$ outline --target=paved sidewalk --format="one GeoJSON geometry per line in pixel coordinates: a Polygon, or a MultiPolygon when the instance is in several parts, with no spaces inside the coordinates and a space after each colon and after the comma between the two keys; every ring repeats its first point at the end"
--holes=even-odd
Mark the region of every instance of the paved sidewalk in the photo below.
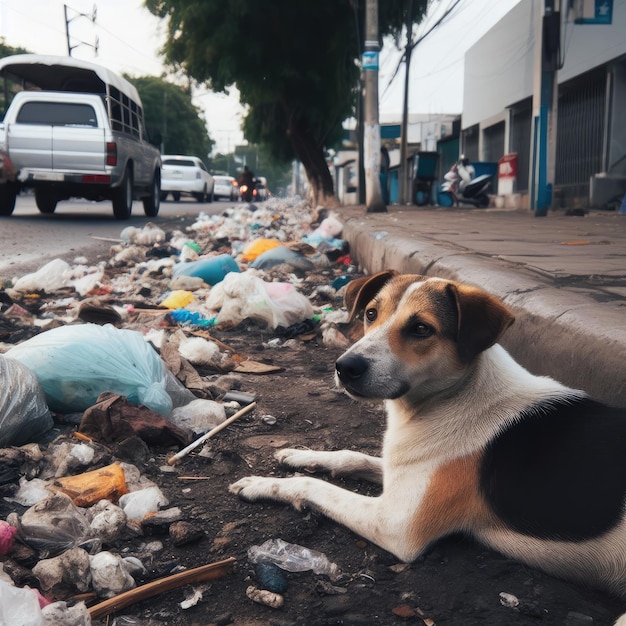
{"type": "Polygon", "coordinates": [[[584,389],[598,398],[617,405],[626,406],[626,216],[611,212],[592,212],[585,216],[568,216],[561,212],[552,212],[546,217],[538,218],[526,211],[402,207],[389,207],[387,213],[366,213],[364,206],[340,207],[337,211],[345,225],[342,237],[350,243],[352,254],[359,265],[371,273],[389,268],[403,272],[445,277],[480,286],[502,298],[516,313],[516,322],[505,334],[502,344],[533,373],[550,375],[569,385],[584,389]]]}

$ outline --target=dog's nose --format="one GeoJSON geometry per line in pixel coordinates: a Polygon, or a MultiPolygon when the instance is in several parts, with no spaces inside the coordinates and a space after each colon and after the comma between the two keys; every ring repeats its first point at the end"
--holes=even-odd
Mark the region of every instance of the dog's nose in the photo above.
{"type": "Polygon", "coordinates": [[[345,355],[336,360],[336,371],[339,379],[346,382],[360,378],[368,369],[368,360],[361,356],[357,355],[345,355]]]}

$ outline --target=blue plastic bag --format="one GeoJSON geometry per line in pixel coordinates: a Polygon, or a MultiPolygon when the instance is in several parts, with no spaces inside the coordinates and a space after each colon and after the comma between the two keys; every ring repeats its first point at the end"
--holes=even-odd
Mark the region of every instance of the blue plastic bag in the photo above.
{"type": "Polygon", "coordinates": [[[142,404],[166,417],[171,413],[173,402],[167,390],[168,380],[168,371],[162,359],[139,332],[117,328],[111,325],[81,324],[58,327],[42,333],[12,348],[6,353],[6,357],[20,361],[35,374],[44,392],[50,409],[62,413],[81,412],[95,404],[100,393],[108,391],[125,396],[132,404],[142,404]]]}

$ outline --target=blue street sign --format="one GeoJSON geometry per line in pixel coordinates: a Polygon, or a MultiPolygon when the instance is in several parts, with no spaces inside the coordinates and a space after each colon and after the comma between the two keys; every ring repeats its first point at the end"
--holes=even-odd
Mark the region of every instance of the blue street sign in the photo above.
{"type": "Polygon", "coordinates": [[[365,51],[362,55],[362,70],[379,70],[379,53],[376,51],[365,51]]]}
{"type": "Polygon", "coordinates": [[[582,0],[582,12],[576,17],[575,22],[577,24],[597,24],[608,25],[612,24],[613,4],[613,0],[582,0]]]}

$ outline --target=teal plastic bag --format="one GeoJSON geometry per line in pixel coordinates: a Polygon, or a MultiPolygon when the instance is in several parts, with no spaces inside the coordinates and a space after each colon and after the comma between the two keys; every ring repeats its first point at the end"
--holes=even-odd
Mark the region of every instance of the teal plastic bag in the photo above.
{"type": "Polygon", "coordinates": [[[64,414],[83,411],[96,403],[98,396],[103,392],[108,391],[127,397],[132,404],[143,405],[166,417],[171,413],[173,403],[168,391],[168,371],[163,361],[150,344],[145,341],[141,333],[108,325],[80,324],[60,327],[43,332],[10,349],[4,356],[20,361],[34,373],[45,394],[46,400],[51,410],[64,414]]]}

